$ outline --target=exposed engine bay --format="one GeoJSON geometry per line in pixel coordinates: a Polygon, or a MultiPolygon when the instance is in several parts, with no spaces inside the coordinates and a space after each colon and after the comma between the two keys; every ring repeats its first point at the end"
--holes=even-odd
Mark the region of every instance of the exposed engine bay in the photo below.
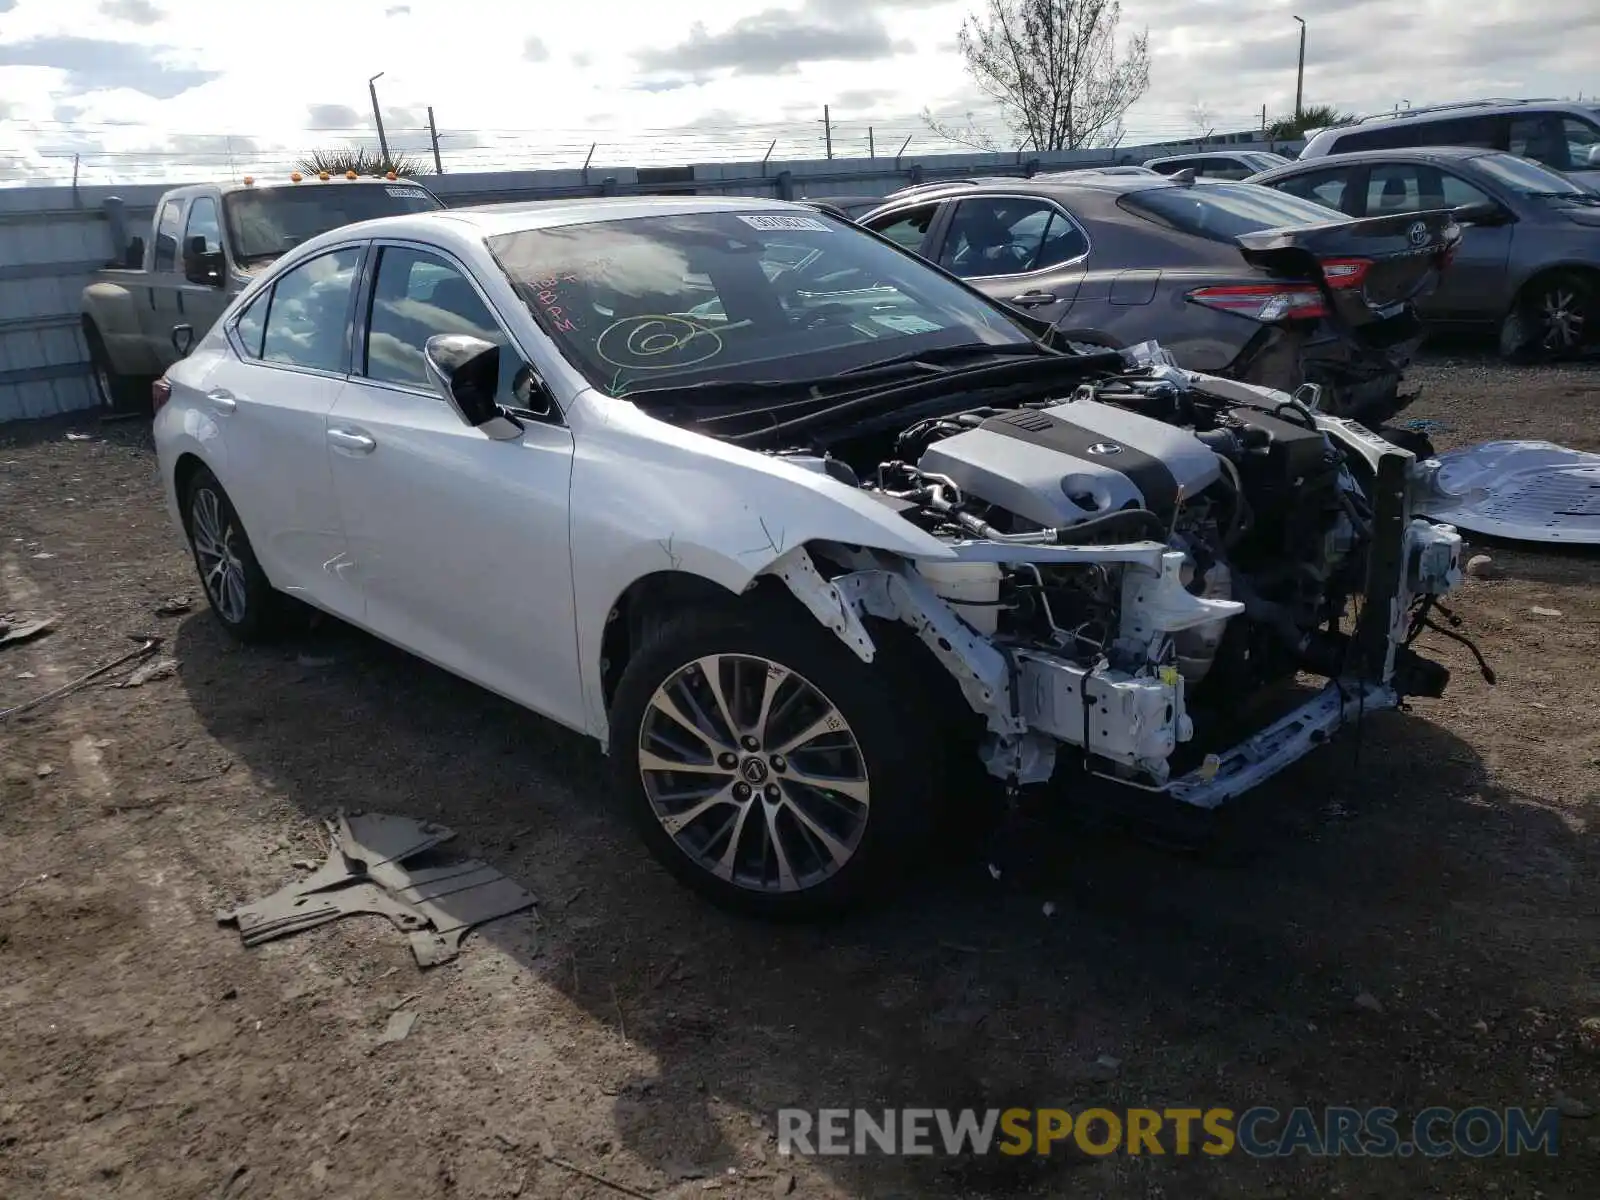
{"type": "Polygon", "coordinates": [[[951,547],[955,557],[910,563],[850,547],[824,547],[804,564],[787,554],[773,569],[816,614],[864,655],[862,614],[908,622],[957,680],[970,706],[986,719],[985,760],[991,773],[1020,784],[1048,779],[1063,746],[1093,772],[1208,807],[1244,790],[1301,756],[1357,713],[1396,705],[1404,695],[1440,695],[1449,673],[1409,648],[1436,599],[1459,585],[1461,540],[1453,528],[1412,517],[1411,492],[1422,475],[1414,456],[1352,422],[1315,413],[1284,393],[1180,370],[1157,352],[1059,395],[971,408],[919,420],[893,435],[892,456],[875,464],[809,451],[776,452],[861,490],[951,547]],[[1177,774],[1196,728],[1299,674],[1329,680],[1316,698],[1229,749],[1204,755],[1177,774]]]}

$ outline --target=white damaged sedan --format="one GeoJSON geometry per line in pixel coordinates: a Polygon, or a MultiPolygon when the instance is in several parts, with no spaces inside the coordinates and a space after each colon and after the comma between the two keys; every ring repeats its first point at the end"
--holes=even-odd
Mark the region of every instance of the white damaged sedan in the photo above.
{"type": "Polygon", "coordinates": [[[778,916],[836,907],[889,877],[962,761],[1016,786],[1082,772],[1207,809],[1265,780],[1362,713],[1442,691],[1449,675],[1410,648],[1431,604],[1459,583],[1460,537],[1411,513],[1420,472],[1412,454],[1290,396],[1179,370],[1157,349],[1083,354],[884,239],[813,209],[753,198],[581,199],[395,217],[339,229],[297,247],[261,276],[156,387],[155,437],[172,515],[190,546],[215,616],[245,641],[271,635],[300,600],[602,742],[653,853],[680,878],[720,902],[778,916]],[[1241,733],[1237,714],[1307,674],[1324,682],[1241,733]]]}

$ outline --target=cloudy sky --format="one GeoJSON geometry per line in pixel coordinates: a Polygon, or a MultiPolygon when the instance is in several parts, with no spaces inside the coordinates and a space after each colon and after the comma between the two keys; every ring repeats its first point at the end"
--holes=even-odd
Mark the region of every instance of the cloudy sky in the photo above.
{"type": "MultiPolygon", "coordinates": [[[[0,183],[70,176],[74,152],[86,182],[160,176],[218,177],[283,168],[299,152],[373,132],[366,80],[375,73],[393,145],[426,148],[426,106],[434,106],[446,170],[580,165],[592,142],[599,164],[759,159],[777,138],[776,158],[821,155],[823,104],[832,106],[836,155],[866,154],[870,127],[880,154],[913,135],[911,153],[939,148],[917,115],[926,107],[1000,129],[966,79],[954,43],[963,15],[987,0],[599,0],[595,4],[495,0],[0,0],[0,183]]],[[[1150,29],[1153,86],[1129,117],[1129,144],[1194,136],[1199,120],[1221,130],[1253,126],[1264,104],[1274,113],[1293,107],[1298,13],[1309,21],[1306,100],[1368,111],[1474,95],[1593,95],[1600,91],[1600,0],[1547,0],[1537,8],[1504,0],[1124,0],[1123,30],[1150,29]]]]}

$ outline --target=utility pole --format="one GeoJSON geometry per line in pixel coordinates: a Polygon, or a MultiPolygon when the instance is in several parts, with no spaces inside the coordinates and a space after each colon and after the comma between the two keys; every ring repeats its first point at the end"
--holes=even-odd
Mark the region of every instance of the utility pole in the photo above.
{"type": "Polygon", "coordinates": [[[831,118],[829,106],[825,104],[823,121],[825,128],[825,136],[826,158],[830,160],[833,158],[831,127],[831,118]]]}
{"type": "Polygon", "coordinates": [[[868,134],[869,148],[869,159],[875,159],[875,151],[874,132],[873,128],[869,126],[868,134]]]}
{"type": "Polygon", "coordinates": [[[375,81],[385,73],[381,71],[369,79],[369,90],[380,147],[385,164],[389,162],[389,153],[380,109],[375,87],[375,81]]]}
{"type": "Polygon", "coordinates": [[[1292,18],[1300,24],[1299,55],[1297,78],[1295,110],[1295,117],[1297,122],[1301,119],[1303,108],[1303,83],[1305,59],[1306,34],[1307,26],[1305,20],[1301,17],[1296,15],[1292,18]]]}
{"type": "Polygon", "coordinates": [[[435,123],[433,108],[430,104],[427,109],[431,145],[437,175],[443,175],[442,163],[439,149],[438,136],[435,123]]]}

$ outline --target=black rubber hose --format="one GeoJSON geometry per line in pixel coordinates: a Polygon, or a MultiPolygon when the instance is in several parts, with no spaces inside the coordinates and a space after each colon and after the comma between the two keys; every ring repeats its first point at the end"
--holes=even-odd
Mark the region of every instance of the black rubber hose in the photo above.
{"type": "Polygon", "coordinates": [[[1152,540],[1166,542],[1168,527],[1156,514],[1145,509],[1127,509],[1105,514],[1075,525],[1056,528],[1055,533],[1058,544],[1071,544],[1084,541],[1124,522],[1136,522],[1152,540]]]}

